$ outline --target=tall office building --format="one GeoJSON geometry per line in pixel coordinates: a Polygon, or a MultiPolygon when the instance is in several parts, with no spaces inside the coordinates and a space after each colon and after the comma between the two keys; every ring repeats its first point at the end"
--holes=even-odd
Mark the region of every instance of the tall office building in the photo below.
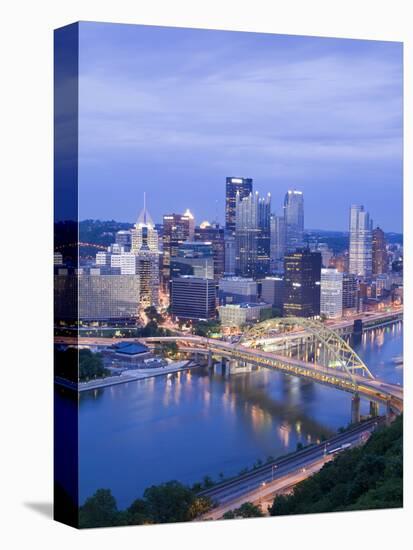
{"type": "Polygon", "coordinates": [[[195,228],[195,219],[189,208],[187,208],[183,215],[188,218],[188,231],[189,233],[188,240],[192,241],[194,240],[195,228]]]}
{"type": "Polygon", "coordinates": [[[195,228],[195,241],[210,242],[212,246],[214,270],[214,277],[217,282],[222,277],[225,271],[225,230],[217,224],[209,224],[195,228]]]}
{"type": "Polygon", "coordinates": [[[235,235],[233,231],[229,230],[225,230],[224,235],[224,273],[227,275],[234,275],[236,268],[236,248],[235,235]]]}
{"type": "Polygon", "coordinates": [[[233,276],[234,277],[225,277],[219,281],[219,302],[221,305],[232,304],[237,304],[251,302],[257,302],[258,296],[258,283],[251,278],[245,278],[233,276]]]}
{"type": "Polygon", "coordinates": [[[171,279],[171,312],[173,316],[180,319],[197,320],[203,320],[207,321],[216,318],[216,285],[214,280],[196,277],[187,275],[171,279]]]}
{"type": "Polygon", "coordinates": [[[238,193],[236,200],[236,213],[235,246],[236,259],[235,270],[236,274],[245,277],[257,277],[269,274],[270,268],[270,218],[271,198],[269,193],[265,198],[260,198],[258,192],[255,192],[242,199],[238,193]]]}
{"type": "Polygon", "coordinates": [[[241,200],[246,197],[247,197],[252,193],[253,181],[251,178],[227,177],[226,180],[226,193],[225,216],[225,228],[231,231],[235,231],[236,219],[236,211],[237,193],[241,200]]]}
{"type": "Polygon", "coordinates": [[[343,302],[342,304],[343,310],[350,309],[357,309],[358,305],[358,280],[356,275],[349,273],[343,273],[343,302]]]}
{"type": "Polygon", "coordinates": [[[387,253],[385,236],[383,231],[379,226],[373,230],[372,235],[372,274],[377,275],[386,274],[388,271],[388,255],[387,253]]]}
{"type": "Polygon", "coordinates": [[[330,268],[323,268],[321,271],[320,298],[320,313],[324,315],[328,318],[336,319],[342,317],[343,299],[343,274],[336,269],[330,268]]]}
{"type": "Polygon", "coordinates": [[[170,280],[171,278],[170,267],[171,259],[177,255],[178,249],[181,244],[189,239],[191,220],[186,214],[171,214],[163,215],[163,240],[162,277],[163,286],[166,291],[169,291],[170,280]]]}
{"type": "Polygon", "coordinates": [[[285,226],[284,217],[273,214],[272,213],[270,221],[270,262],[271,272],[276,273],[283,270],[283,261],[285,253],[285,226]]]}
{"type": "Polygon", "coordinates": [[[115,239],[116,244],[123,248],[125,252],[126,252],[130,251],[131,247],[131,241],[132,235],[130,230],[119,230],[121,231],[117,231],[115,239]]]}
{"type": "Polygon", "coordinates": [[[349,272],[364,278],[370,277],[372,272],[372,221],[368,212],[365,211],[363,206],[359,205],[352,205],[350,209],[349,238],[349,272]]]}
{"type": "Polygon", "coordinates": [[[84,323],[94,322],[121,323],[134,323],[138,315],[138,308],[140,301],[140,275],[125,275],[101,272],[100,268],[92,268],[88,270],[84,269],[78,275],[79,309],[78,313],[80,321],[84,323]]]}
{"type": "Polygon", "coordinates": [[[286,252],[292,252],[298,248],[302,248],[304,245],[304,201],[302,191],[290,190],[285,194],[284,205],[285,240],[286,252]]]}
{"type": "MultiPolygon", "coordinates": [[[[136,260],[136,273],[139,277],[140,285],[140,306],[144,309],[150,306],[158,307],[159,303],[159,250],[158,235],[153,222],[146,208],[146,201],[145,199],[143,209],[134,227],[131,231],[131,254],[135,255],[136,260]]],[[[129,258],[124,261],[125,269],[132,269],[132,262],[129,258]]],[[[121,261],[121,270],[122,268],[122,259],[121,261]]]]}
{"type": "Polygon", "coordinates": [[[284,316],[312,317],[320,315],[320,289],[321,267],[321,253],[317,252],[312,252],[308,249],[299,249],[294,252],[288,253],[284,258],[284,316]]]}
{"type": "Polygon", "coordinates": [[[174,278],[185,275],[192,275],[199,278],[214,279],[214,271],[213,250],[211,242],[205,242],[197,241],[193,242],[187,241],[179,247],[177,255],[171,259],[171,277],[174,278]]]}
{"type": "Polygon", "coordinates": [[[272,277],[267,277],[261,281],[261,301],[272,305],[276,308],[282,313],[284,301],[284,278],[279,276],[270,276],[272,277]]]}

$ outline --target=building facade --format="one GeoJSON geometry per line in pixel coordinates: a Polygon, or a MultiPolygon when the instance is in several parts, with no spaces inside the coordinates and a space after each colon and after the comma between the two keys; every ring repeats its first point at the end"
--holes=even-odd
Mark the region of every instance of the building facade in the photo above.
{"type": "Polygon", "coordinates": [[[320,298],[320,313],[328,318],[337,319],[342,317],[343,301],[343,274],[336,269],[333,268],[329,269],[324,267],[321,271],[320,298]]]}
{"type": "MultiPolygon", "coordinates": [[[[159,289],[160,285],[159,266],[159,258],[160,254],[159,250],[158,235],[153,222],[145,206],[138,218],[137,222],[131,232],[131,256],[135,255],[135,272],[139,276],[140,286],[140,307],[144,309],[151,306],[158,307],[159,303],[159,289]]],[[[124,265],[132,269],[133,262],[128,255],[124,255],[124,265]]],[[[121,270],[122,268],[122,258],[121,260],[121,270]]]]}
{"type": "Polygon", "coordinates": [[[320,315],[320,289],[321,267],[321,253],[317,252],[312,252],[308,249],[297,249],[297,251],[286,254],[284,261],[284,316],[312,317],[320,315]]]}
{"type": "Polygon", "coordinates": [[[244,278],[233,276],[235,277],[225,277],[219,281],[218,292],[219,303],[222,305],[229,304],[237,304],[249,302],[257,302],[258,290],[258,283],[251,278],[244,278]]]}
{"type": "Polygon", "coordinates": [[[173,278],[171,284],[171,310],[172,316],[181,319],[204,321],[215,319],[216,315],[216,285],[214,279],[208,279],[191,276],[181,276],[183,277],[173,278]]]}
{"type": "Polygon", "coordinates": [[[272,214],[270,221],[270,267],[272,273],[277,273],[283,270],[283,263],[285,252],[285,224],[284,217],[272,214]]]}
{"type": "Polygon", "coordinates": [[[372,275],[380,275],[388,273],[388,256],[387,252],[385,236],[383,231],[380,227],[376,227],[372,232],[372,275]]]}
{"type": "Polygon", "coordinates": [[[284,301],[284,278],[280,276],[270,276],[272,277],[267,277],[261,281],[261,301],[270,304],[281,312],[279,313],[282,314],[284,301]]]}
{"type": "Polygon", "coordinates": [[[251,194],[253,189],[253,181],[251,178],[235,177],[226,177],[225,218],[225,228],[231,232],[235,232],[236,220],[236,207],[237,193],[241,200],[251,194]]]}
{"type": "Polygon", "coordinates": [[[285,242],[285,248],[288,253],[304,246],[304,200],[302,191],[290,190],[285,194],[284,205],[285,242]]]}
{"type": "Polygon", "coordinates": [[[372,273],[372,221],[369,214],[362,205],[352,205],[350,209],[349,236],[349,272],[361,277],[366,278],[370,277],[372,273]]]}
{"type": "Polygon", "coordinates": [[[186,215],[172,213],[174,214],[167,214],[163,216],[163,228],[162,247],[163,251],[162,266],[162,283],[166,291],[169,291],[171,276],[170,267],[171,259],[177,255],[178,249],[181,244],[189,239],[191,222],[190,218],[186,215]]]}
{"type": "Polygon", "coordinates": [[[214,279],[214,263],[212,243],[208,242],[195,241],[195,242],[188,241],[181,244],[175,257],[171,258],[171,277],[174,278],[184,275],[192,275],[196,277],[210,279],[214,279]]]}
{"type": "Polygon", "coordinates": [[[212,246],[214,278],[217,282],[224,275],[225,269],[225,230],[217,224],[211,224],[201,227],[195,227],[195,241],[210,242],[212,246]]]}
{"type": "Polygon", "coordinates": [[[242,199],[237,194],[236,205],[235,251],[235,271],[236,275],[244,277],[256,277],[268,275],[270,271],[270,220],[271,198],[269,193],[265,198],[260,198],[257,191],[242,199]]]}

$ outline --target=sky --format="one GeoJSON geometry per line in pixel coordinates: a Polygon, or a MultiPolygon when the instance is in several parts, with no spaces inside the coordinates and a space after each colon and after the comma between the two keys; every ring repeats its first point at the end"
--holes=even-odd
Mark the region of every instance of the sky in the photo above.
{"type": "Polygon", "coordinates": [[[164,213],[182,213],[190,207],[198,223],[204,220],[224,222],[225,180],[227,176],[254,178],[254,190],[272,195],[272,210],[280,216],[284,195],[289,188],[304,192],[306,228],[347,230],[350,204],[363,204],[375,223],[387,231],[402,232],[403,88],[403,51],[401,43],[117,24],[80,23],[79,87],[79,217],[135,222],[143,205],[143,193],[146,192],[148,209],[155,221],[160,222],[164,213]]]}

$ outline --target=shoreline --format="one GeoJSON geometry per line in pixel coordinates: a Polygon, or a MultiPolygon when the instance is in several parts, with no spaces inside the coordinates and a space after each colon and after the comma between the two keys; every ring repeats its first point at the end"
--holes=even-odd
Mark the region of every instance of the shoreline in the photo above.
{"type": "Polygon", "coordinates": [[[110,376],[103,379],[96,380],[85,382],[80,382],[77,384],[62,378],[55,377],[55,384],[77,392],[79,393],[113,386],[146,379],[175,373],[192,368],[199,367],[199,365],[192,362],[192,360],[186,360],[184,361],[177,361],[165,367],[146,369],[133,369],[125,371],[122,374],[114,376],[110,376]]]}

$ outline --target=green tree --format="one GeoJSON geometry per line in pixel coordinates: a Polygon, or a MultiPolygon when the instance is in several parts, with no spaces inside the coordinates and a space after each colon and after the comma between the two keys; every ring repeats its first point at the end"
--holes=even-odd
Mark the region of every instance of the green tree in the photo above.
{"type": "Polygon", "coordinates": [[[263,517],[264,515],[260,506],[255,505],[250,502],[244,502],[239,508],[227,512],[221,517],[224,519],[249,518],[258,517],[263,517]]]}
{"type": "Polygon", "coordinates": [[[119,515],[115,498],[114,498],[109,489],[98,489],[92,497],[89,497],[79,511],[79,526],[82,528],[89,528],[111,526],[119,525],[119,515]]]}
{"type": "Polygon", "coordinates": [[[176,481],[171,481],[157,486],[153,486],[145,490],[144,494],[144,498],[149,517],[160,523],[175,522],[181,522],[191,520],[189,511],[195,500],[195,496],[191,489],[176,481]]]}

